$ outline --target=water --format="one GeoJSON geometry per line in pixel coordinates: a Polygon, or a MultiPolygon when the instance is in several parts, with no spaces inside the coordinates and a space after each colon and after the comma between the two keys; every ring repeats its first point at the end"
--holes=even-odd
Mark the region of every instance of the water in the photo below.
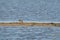
{"type": "Polygon", "coordinates": [[[58,27],[47,27],[39,26],[41,27],[37,26],[31,26],[27,27],[21,26],[0,26],[0,40],[59,40],[60,38],[60,28],[58,27]]]}
{"type": "Polygon", "coordinates": [[[0,0],[0,21],[18,21],[19,19],[23,19],[25,21],[47,21],[58,22],[56,21],[60,22],[60,0],[0,0]]]}
{"type": "MultiPolygon", "coordinates": [[[[47,21],[48,22],[49,21],[54,22],[58,22],[56,21],[60,22],[60,0],[0,0],[0,21],[3,21],[1,22],[6,21],[13,21],[11,22],[16,21],[20,20],[18,19],[23,19],[23,21],[47,21]]],[[[7,27],[0,26],[0,40],[59,40],[60,38],[60,28],[58,27],[37,27],[39,26],[35,27],[25,27],[21,26],[17,27],[18,26],[14,27],[10,26],[11,27],[5,26],[7,27]]]]}

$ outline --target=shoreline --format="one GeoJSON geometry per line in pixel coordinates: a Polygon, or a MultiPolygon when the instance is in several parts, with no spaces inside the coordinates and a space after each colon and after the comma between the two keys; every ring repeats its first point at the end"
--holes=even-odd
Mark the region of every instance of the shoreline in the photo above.
{"type": "MultiPolygon", "coordinates": [[[[56,22],[48,21],[24,21],[22,22],[28,23],[60,23],[60,22],[56,22]]],[[[22,21],[0,21],[0,23],[11,23],[16,22],[20,22],[22,21]]]]}
{"type": "Polygon", "coordinates": [[[47,22],[29,22],[20,21],[16,22],[0,22],[0,26],[60,26],[60,23],[53,23],[49,22],[51,23],[47,22]]]}

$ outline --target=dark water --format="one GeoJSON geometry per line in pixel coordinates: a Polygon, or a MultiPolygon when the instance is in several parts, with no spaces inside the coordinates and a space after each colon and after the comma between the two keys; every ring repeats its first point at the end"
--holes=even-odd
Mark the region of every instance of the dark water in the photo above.
{"type": "Polygon", "coordinates": [[[40,26],[42,27],[36,26],[25,27],[23,26],[13,26],[15,27],[11,26],[7,27],[9,26],[2,27],[4,26],[0,26],[0,40],[60,40],[60,28],[58,27],[44,27],[40,26]]]}
{"type": "Polygon", "coordinates": [[[0,21],[16,21],[20,19],[24,19],[22,20],[26,21],[24,20],[29,21],[51,21],[56,22],[56,21],[60,22],[60,0],[0,0],[0,21]]]}

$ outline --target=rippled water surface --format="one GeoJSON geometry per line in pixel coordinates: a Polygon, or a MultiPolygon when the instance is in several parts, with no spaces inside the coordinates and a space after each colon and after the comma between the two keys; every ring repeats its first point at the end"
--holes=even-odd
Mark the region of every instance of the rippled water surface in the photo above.
{"type": "MultiPolygon", "coordinates": [[[[46,21],[49,22],[47,21],[58,22],[56,21],[60,22],[60,0],[0,0],[0,21],[16,21],[20,19],[24,20],[25,21],[46,21]]],[[[20,27],[16,26],[15,27],[9,26],[11,27],[5,26],[6,27],[0,26],[0,40],[60,40],[60,28],[58,27],[37,27],[39,26],[33,27],[28,27],[18,26],[20,27]]]]}
{"type": "Polygon", "coordinates": [[[60,23],[60,0],[0,0],[0,21],[16,21],[20,19],[24,20],[25,22],[25,20],[28,21],[53,21],[54,22],[59,21],[60,23]]]}
{"type": "Polygon", "coordinates": [[[45,27],[39,26],[41,27],[37,26],[31,26],[27,27],[21,26],[0,26],[0,40],[60,40],[60,28],[58,27],[45,27]]]}

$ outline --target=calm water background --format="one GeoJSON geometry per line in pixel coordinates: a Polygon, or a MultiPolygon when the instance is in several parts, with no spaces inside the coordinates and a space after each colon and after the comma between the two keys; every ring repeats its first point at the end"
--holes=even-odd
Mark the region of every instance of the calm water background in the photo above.
{"type": "MultiPolygon", "coordinates": [[[[15,21],[19,21],[17,20],[22,19],[24,21],[45,21],[50,22],[48,21],[53,22],[60,22],[60,0],[0,0],[0,21],[13,21],[11,22],[15,21]]],[[[39,26],[33,27],[22,27],[24,26],[15,27],[9,26],[11,27],[5,26],[7,27],[0,26],[0,40],[60,40],[60,28],[58,27],[37,27],[39,26]]]]}
{"type": "Polygon", "coordinates": [[[0,0],[0,21],[19,21],[17,20],[21,19],[25,21],[49,21],[56,22],[60,22],[60,0],[0,0]]]}
{"type": "Polygon", "coordinates": [[[37,26],[31,26],[27,27],[21,26],[0,26],[0,40],[60,40],[60,28],[58,27],[49,27],[37,26]]]}

